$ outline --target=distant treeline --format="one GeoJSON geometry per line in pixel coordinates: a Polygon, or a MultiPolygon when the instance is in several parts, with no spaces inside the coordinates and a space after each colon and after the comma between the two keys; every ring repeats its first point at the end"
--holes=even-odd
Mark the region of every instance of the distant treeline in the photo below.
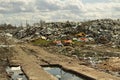
{"type": "Polygon", "coordinates": [[[12,29],[16,29],[16,26],[10,25],[12,24],[8,24],[4,23],[6,24],[0,24],[0,30],[12,29]]]}

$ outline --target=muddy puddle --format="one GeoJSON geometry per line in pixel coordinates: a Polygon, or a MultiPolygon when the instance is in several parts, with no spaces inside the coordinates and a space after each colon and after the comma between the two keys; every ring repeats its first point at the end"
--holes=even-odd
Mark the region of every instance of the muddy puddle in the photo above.
{"type": "Polygon", "coordinates": [[[43,69],[54,76],[59,80],[92,80],[94,79],[89,79],[86,77],[85,79],[85,77],[81,75],[81,76],[77,74],[75,74],[71,72],[65,70],[60,67],[53,66],[55,67],[51,66],[53,67],[43,67],[43,69]]]}
{"type": "Polygon", "coordinates": [[[22,70],[20,66],[13,67],[7,66],[6,69],[7,74],[9,78],[9,80],[28,80],[26,76],[22,70]]]}

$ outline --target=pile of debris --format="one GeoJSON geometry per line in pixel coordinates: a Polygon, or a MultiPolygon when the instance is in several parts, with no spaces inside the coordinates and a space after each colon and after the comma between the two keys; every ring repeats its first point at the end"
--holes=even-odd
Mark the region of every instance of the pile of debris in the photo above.
{"type": "Polygon", "coordinates": [[[60,22],[56,23],[47,23],[41,26],[41,24],[39,27],[39,24],[33,25],[35,26],[26,27],[19,29],[14,33],[14,36],[19,39],[24,39],[22,38],[26,39],[24,38],[28,39],[27,38],[29,39],[39,37],[43,37],[43,36],[47,38],[45,39],[53,40],[57,39],[61,39],[63,37],[69,37],[67,36],[71,37],[69,35],[76,31],[75,29],[71,27],[72,26],[73,25],[71,24],[69,22],[69,24],[70,25],[71,25],[71,26],[69,26],[68,25],[67,27],[68,23],[58,23],[60,22]]]}
{"type": "Polygon", "coordinates": [[[20,27],[14,34],[14,36],[19,39],[28,40],[40,38],[43,38],[44,36],[44,39],[51,40],[74,40],[88,42],[90,40],[94,41],[99,44],[99,43],[102,44],[107,44],[109,43],[115,45],[120,45],[120,22],[119,18],[118,20],[104,19],[100,19],[102,20],[95,20],[83,22],[69,22],[69,21],[62,23],[64,22],[59,22],[45,23],[45,21],[43,25],[43,22],[41,26],[41,24],[35,24],[32,26],[29,25],[29,26],[24,27],[20,29],[20,27]]]}
{"type": "Polygon", "coordinates": [[[107,43],[111,41],[115,43],[113,44],[120,44],[120,40],[119,42],[120,38],[120,20],[115,20],[107,19],[104,19],[100,20],[96,20],[85,22],[78,27],[79,32],[81,29],[81,31],[85,31],[86,33],[90,35],[95,39],[97,43],[104,43],[102,44],[107,43]]]}

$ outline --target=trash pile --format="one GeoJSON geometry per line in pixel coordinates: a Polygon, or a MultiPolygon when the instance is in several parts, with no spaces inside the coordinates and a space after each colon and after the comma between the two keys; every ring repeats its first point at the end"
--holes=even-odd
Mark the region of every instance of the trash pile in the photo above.
{"type": "Polygon", "coordinates": [[[18,29],[14,34],[15,37],[19,39],[24,39],[22,38],[27,39],[40,38],[49,39],[47,40],[52,40],[64,38],[68,38],[68,35],[70,38],[70,35],[76,31],[73,27],[70,27],[74,25],[72,24],[70,22],[68,27],[68,23],[64,23],[56,22],[54,23],[45,23],[45,24],[41,26],[42,25],[37,24],[33,26],[27,27],[21,28],[23,29],[18,29]]]}
{"type": "MultiPolygon", "coordinates": [[[[119,18],[118,20],[104,19],[100,19],[102,20],[95,20],[83,22],[68,22],[70,21],[64,22],[58,22],[44,23],[46,22],[42,23],[37,23],[32,26],[28,25],[30,26],[25,25],[27,26],[22,28],[17,29],[15,33],[13,34],[14,36],[15,37],[19,39],[26,40],[34,40],[40,38],[47,40],[68,40],[84,42],[94,42],[98,44],[105,44],[120,45],[120,22],[119,18]]],[[[114,45],[113,47],[115,47],[114,45]]]]}
{"type": "Polygon", "coordinates": [[[83,31],[89,35],[90,36],[94,38],[97,43],[101,43],[104,44],[112,41],[114,45],[115,44],[119,44],[120,46],[120,20],[116,20],[106,19],[102,19],[100,20],[96,20],[85,22],[78,27],[79,32],[80,31],[83,31]]]}

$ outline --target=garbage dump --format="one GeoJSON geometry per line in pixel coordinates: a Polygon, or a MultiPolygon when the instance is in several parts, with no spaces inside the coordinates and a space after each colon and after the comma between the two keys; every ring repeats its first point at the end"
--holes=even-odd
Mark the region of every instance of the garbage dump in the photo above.
{"type": "MultiPolygon", "coordinates": [[[[53,54],[60,54],[68,56],[73,58],[77,58],[79,60],[85,62],[79,65],[84,65],[109,73],[116,76],[120,76],[119,69],[120,64],[119,60],[120,56],[120,20],[104,19],[99,19],[97,20],[93,20],[81,22],[68,22],[70,21],[64,22],[48,22],[38,23],[31,25],[28,26],[28,25],[16,28],[12,33],[8,29],[6,36],[13,37],[18,39],[18,41],[31,43],[34,45],[40,46],[41,47],[47,51],[53,54]],[[113,65],[116,67],[111,67],[111,65],[113,65]],[[113,63],[110,65],[108,64],[113,63]],[[115,59],[115,63],[114,61],[115,59]]],[[[1,44],[0,47],[4,45],[6,43],[2,43],[6,40],[4,38],[0,38],[1,44]]],[[[0,33],[1,35],[4,33],[0,33]]],[[[8,42],[11,43],[13,42],[8,42]]]]}
{"type": "Polygon", "coordinates": [[[22,72],[21,66],[13,67],[7,66],[6,69],[7,74],[10,79],[11,80],[28,80],[26,76],[23,71],[22,72]]]}
{"type": "Polygon", "coordinates": [[[15,30],[17,31],[15,32],[14,32],[13,36],[19,39],[28,40],[35,39],[39,37],[43,38],[41,37],[45,36],[43,37],[48,40],[53,40],[58,39],[56,40],[65,39],[70,39],[72,40],[73,38],[77,38],[79,42],[80,41],[86,41],[86,42],[90,41],[86,39],[92,38],[97,44],[106,44],[110,43],[114,45],[118,45],[119,47],[120,43],[120,22],[119,20],[105,19],[98,19],[100,20],[96,20],[81,22],[77,22],[79,23],[73,22],[68,22],[70,21],[64,22],[58,22],[46,23],[42,24],[42,26],[39,24],[35,24],[32,26],[27,27],[15,30]]]}

